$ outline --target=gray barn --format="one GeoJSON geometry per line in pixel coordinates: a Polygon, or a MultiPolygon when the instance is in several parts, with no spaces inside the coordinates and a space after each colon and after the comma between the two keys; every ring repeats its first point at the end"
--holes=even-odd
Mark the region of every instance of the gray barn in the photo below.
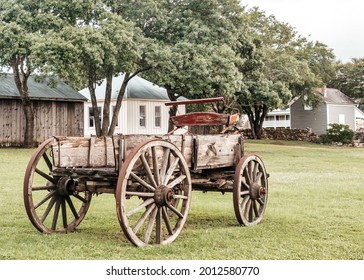
{"type": "MultiPolygon", "coordinates": [[[[44,83],[36,82],[31,76],[28,81],[29,93],[33,106],[35,121],[35,126],[34,139],[36,143],[40,143],[52,136],[60,135],[65,136],[83,136],[84,120],[83,116],[84,112],[84,102],[86,98],[60,80],[55,87],[51,87],[44,83]]],[[[24,140],[25,120],[21,100],[15,84],[13,75],[8,74],[4,77],[0,76],[0,146],[21,146],[24,140]]]]}
{"type": "Polygon", "coordinates": [[[335,123],[348,125],[352,130],[356,131],[356,103],[339,90],[331,88],[324,88],[315,90],[315,94],[321,95],[323,102],[318,108],[314,109],[312,107],[305,105],[303,97],[300,97],[293,101],[290,106],[291,122],[291,128],[311,128],[313,133],[317,135],[326,134],[329,125],[335,123]]]}

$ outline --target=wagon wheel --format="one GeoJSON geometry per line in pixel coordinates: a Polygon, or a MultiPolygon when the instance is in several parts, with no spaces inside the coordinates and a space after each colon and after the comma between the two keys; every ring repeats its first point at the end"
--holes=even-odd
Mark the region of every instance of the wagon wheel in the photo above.
{"type": "Polygon", "coordinates": [[[91,193],[87,192],[76,192],[72,190],[74,183],[69,177],[57,177],[52,175],[52,171],[54,165],[53,161],[51,144],[53,139],[48,139],[40,145],[31,158],[28,164],[25,175],[24,182],[23,192],[25,208],[28,216],[33,225],[41,232],[46,233],[64,233],[72,231],[81,223],[89,207],[91,199],[91,193]]]}
{"type": "Polygon", "coordinates": [[[262,160],[256,155],[248,155],[241,158],[236,168],[234,179],[233,196],[234,211],[238,222],[246,226],[250,226],[258,224],[262,219],[266,207],[268,195],[268,185],[267,174],[262,160]]]}
{"type": "Polygon", "coordinates": [[[127,157],[121,169],[117,183],[116,198],[116,205],[119,222],[123,231],[126,236],[134,245],[139,246],[159,244],[168,244],[174,241],[180,233],[186,221],[190,206],[192,185],[190,173],[184,157],[177,147],[168,141],[160,140],[148,140],[136,146],[127,157]]]}

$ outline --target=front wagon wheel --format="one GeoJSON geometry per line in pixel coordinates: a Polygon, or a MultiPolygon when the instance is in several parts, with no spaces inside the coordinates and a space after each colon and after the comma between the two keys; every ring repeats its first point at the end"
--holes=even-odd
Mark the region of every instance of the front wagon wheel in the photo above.
{"type": "Polygon", "coordinates": [[[80,192],[73,191],[73,182],[70,178],[66,177],[53,176],[54,165],[52,153],[52,139],[48,139],[40,145],[34,153],[29,162],[25,174],[23,190],[24,205],[28,216],[35,228],[44,233],[64,233],[72,231],[79,225],[85,216],[90,204],[92,195],[88,191],[80,192]]]}
{"type": "Polygon", "coordinates": [[[246,226],[252,226],[258,224],[262,219],[266,208],[268,195],[268,177],[263,162],[258,156],[253,154],[254,155],[248,155],[241,158],[236,168],[234,179],[233,194],[233,201],[235,214],[239,223],[246,226]]]}
{"type": "Polygon", "coordinates": [[[182,154],[175,145],[167,141],[161,140],[149,140],[136,146],[130,153],[123,164],[118,178],[116,194],[116,206],[119,222],[125,235],[134,245],[139,247],[147,245],[164,244],[168,244],[174,241],[180,233],[186,221],[190,206],[192,185],[190,173],[186,162],[182,154]]]}

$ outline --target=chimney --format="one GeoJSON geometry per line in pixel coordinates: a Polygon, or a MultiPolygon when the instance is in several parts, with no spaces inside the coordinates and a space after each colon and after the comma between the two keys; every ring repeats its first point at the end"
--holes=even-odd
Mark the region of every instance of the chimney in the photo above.
{"type": "Polygon", "coordinates": [[[323,87],[322,85],[321,92],[322,96],[327,97],[327,92],[326,85],[324,85],[323,87]]]}

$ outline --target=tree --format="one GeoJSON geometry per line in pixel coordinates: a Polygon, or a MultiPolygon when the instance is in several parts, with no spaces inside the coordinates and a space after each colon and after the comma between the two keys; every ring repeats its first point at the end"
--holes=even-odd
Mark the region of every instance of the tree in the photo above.
{"type": "MultiPolygon", "coordinates": [[[[37,58],[41,65],[47,65],[41,70],[46,73],[55,73],[64,79],[76,83],[82,81],[86,83],[90,92],[97,136],[113,135],[126,86],[130,79],[139,72],[138,65],[141,59],[140,48],[143,44],[141,33],[132,23],[126,21],[120,16],[107,9],[103,3],[96,0],[82,6],[77,12],[68,9],[64,10],[58,1],[53,1],[54,6],[59,8],[53,10],[63,20],[64,24],[61,30],[50,31],[37,46],[37,58]],[[123,82],[119,90],[115,110],[110,121],[110,113],[112,78],[121,72],[125,73],[123,82]],[[98,84],[102,79],[106,79],[106,86],[103,112],[99,112],[95,89],[98,84]]],[[[85,1],[75,1],[81,5],[85,1]]]]}
{"type": "MultiPolygon", "coordinates": [[[[317,103],[318,101],[312,93],[312,88],[321,84],[323,79],[328,77],[316,75],[319,71],[318,65],[326,60],[330,61],[332,53],[322,44],[317,43],[314,45],[306,41],[306,39],[299,36],[290,25],[277,21],[273,15],[268,16],[256,7],[246,12],[245,23],[245,27],[249,37],[253,38],[254,48],[244,66],[241,70],[244,76],[245,85],[241,90],[236,93],[240,105],[242,109],[248,116],[252,131],[254,137],[259,139],[261,136],[264,119],[269,111],[278,108],[284,108],[293,97],[299,95],[305,95],[309,96],[309,102],[317,103]]],[[[331,65],[328,61],[327,65],[331,65]]]]}
{"type": "MultiPolygon", "coordinates": [[[[147,50],[144,54],[146,63],[151,67],[150,71],[143,72],[143,76],[166,89],[170,100],[175,100],[179,97],[196,98],[219,96],[232,97],[234,92],[240,88],[243,81],[239,68],[243,61],[242,57],[237,56],[233,48],[237,42],[239,28],[235,25],[240,23],[242,9],[237,1],[233,0],[226,1],[216,0],[201,1],[193,0],[183,0],[173,1],[135,0],[133,1],[108,1],[115,11],[136,24],[143,32],[144,36],[156,43],[155,48],[147,50]]],[[[171,107],[170,115],[175,115],[174,107],[171,107]]]]}
{"type": "Polygon", "coordinates": [[[0,0],[0,66],[5,67],[12,70],[14,80],[20,96],[23,107],[25,118],[24,147],[33,147],[35,142],[34,135],[34,116],[31,99],[29,95],[28,84],[28,78],[36,69],[33,60],[33,48],[36,43],[48,28],[58,29],[60,23],[52,16],[48,14],[46,7],[42,1],[36,2],[29,0],[0,0]]]}
{"type": "Polygon", "coordinates": [[[339,64],[335,75],[328,85],[338,89],[350,97],[359,102],[359,107],[364,110],[364,58],[354,58],[349,62],[344,64],[342,63],[339,64]]]}

